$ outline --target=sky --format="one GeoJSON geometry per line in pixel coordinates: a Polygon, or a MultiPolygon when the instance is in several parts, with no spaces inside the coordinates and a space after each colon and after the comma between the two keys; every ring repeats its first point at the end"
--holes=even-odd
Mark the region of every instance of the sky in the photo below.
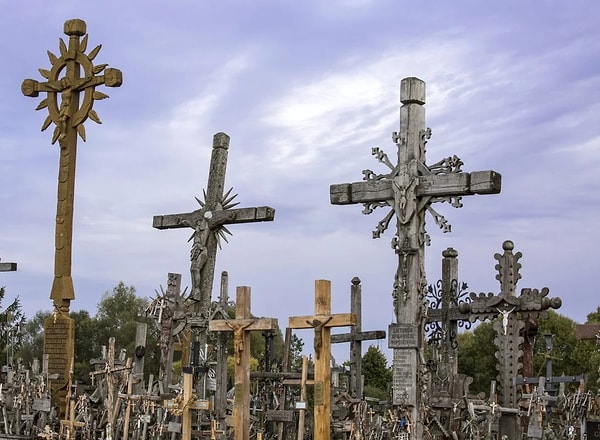
{"type": "MultiPolygon", "coordinates": [[[[597,294],[600,202],[600,33],[600,3],[587,1],[413,2],[399,0],[259,1],[40,1],[17,2],[1,0],[0,129],[0,260],[18,263],[18,271],[0,273],[0,286],[7,287],[3,307],[18,296],[27,318],[51,309],[58,163],[58,145],[50,145],[53,128],[40,132],[47,110],[34,111],[41,98],[24,97],[19,86],[26,77],[42,81],[38,68],[50,69],[47,50],[57,54],[65,20],[79,18],[87,22],[88,51],[100,43],[103,47],[93,63],[121,69],[124,79],[121,88],[97,87],[111,97],[93,104],[103,124],[86,121],[87,141],[78,143],[72,270],[76,297],[70,310],[95,312],[102,295],[121,282],[135,286],[138,296],[151,298],[166,285],[168,272],[181,273],[183,286],[190,286],[188,229],[154,230],[152,216],[193,211],[207,184],[212,138],[219,131],[231,136],[225,186],[238,194],[239,207],[270,206],[276,210],[274,222],[229,226],[233,235],[218,254],[213,297],[219,293],[219,273],[229,271],[229,297],[234,299],[236,286],[251,286],[253,315],[278,318],[282,330],[290,317],[314,312],[314,280],[332,280],[332,313],[349,313],[351,279],[357,275],[362,281],[362,330],[385,330],[394,320],[391,291],[398,260],[390,246],[394,225],[377,240],[371,232],[388,210],[362,215],[362,205],[336,206],[329,203],[329,185],[362,180],[362,171],[388,172],[370,153],[376,145],[394,159],[397,151],[390,134],[399,130],[399,85],[402,78],[417,76],[427,84],[426,124],[433,132],[426,149],[428,165],[455,154],[464,162],[463,171],[495,170],[503,176],[501,194],[465,197],[459,210],[445,203],[434,206],[453,225],[450,234],[441,232],[428,214],[426,227],[432,242],[425,252],[427,283],[434,284],[441,276],[441,252],[449,246],[458,251],[460,280],[473,292],[499,292],[494,256],[509,239],[523,255],[519,288],[547,288],[564,302],[558,312],[582,324],[600,304],[597,294]]],[[[338,363],[350,356],[346,345],[333,350],[338,363]]],[[[313,334],[297,331],[310,350],[313,334]]],[[[386,352],[386,341],[373,343],[386,352]]]]}

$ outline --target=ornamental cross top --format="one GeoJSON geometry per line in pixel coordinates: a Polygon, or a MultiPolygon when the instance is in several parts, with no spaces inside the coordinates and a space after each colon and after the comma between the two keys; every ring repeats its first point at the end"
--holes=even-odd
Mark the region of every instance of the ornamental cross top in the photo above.
{"type": "Polygon", "coordinates": [[[48,109],[49,114],[42,125],[42,132],[54,123],[55,127],[52,137],[52,144],[59,140],[60,150],[55,245],[55,275],[50,296],[56,308],[68,314],[70,302],[75,298],[71,272],[71,258],[73,227],[73,214],[77,139],[78,134],[85,142],[86,138],[84,123],[88,118],[100,124],[100,119],[92,107],[95,100],[105,99],[109,96],[98,91],[96,87],[103,84],[108,87],[119,87],[122,83],[122,74],[120,70],[108,67],[107,63],[94,66],[93,62],[101,48],[101,44],[86,54],[88,39],[85,22],[79,18],[65,21],[64,33],[69,36],[68,45],[60,38],[59,43],[60,57],[47,51],[52,69],[37,69],[47,81],[43,83],[33,79],[24,79],[21,89],[25,96],[38,97],[40,92],[47,92],[47,97],[42,100],[35,110],[48,109]],[[80,104],[81,93],[83,97],[80,104]]]}

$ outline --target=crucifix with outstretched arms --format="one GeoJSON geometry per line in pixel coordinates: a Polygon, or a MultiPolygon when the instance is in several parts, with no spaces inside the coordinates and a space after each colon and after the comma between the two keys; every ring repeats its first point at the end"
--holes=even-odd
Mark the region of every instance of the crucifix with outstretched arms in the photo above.
{"type": "Polygon", "coordinates": [[[424,384],[419,380],[420,358],[422,343],[423,298],[426,285],[424,262],[424,249],[429,240],[425,230],[425,212],[430,211],[437,225],[447,232],[451,228],[444,217],[435,211],[432,206],[434,202],[447,202],[456,207],[461,207],[461,197],[467,195],[500,193],[501,177],[496,171],[462,172],[462,161],[456,156],[446,158],[432,165],[426,165],[425,146],[432,133],[425,126],[425,83],[418,78],[410,77],[402,80],[400,90],[400,131],[393,134],[393,141],[397,147],[397,160],[395,165],[378,147],[372,149],[372,154],[391,170],[387,174],[377,174],[370,170],[363,171],[363,182],[330,185],[331,204],[364,204],[364,214],[370,214],[376,207],[390,207],[389,211],[379,223],[372,236],[377,239],[387,229],[392,218],[396,219],[396,233],[392,240],[392,247],[398,257],[398,266],[393,285],[393,299],[396,321],[389,329],[389,346],[394,349],[393,370],[393,402],[399,410],[404,430],[413,438],[421,438],[422,427],[419,411],[422,399],[421,392],[424,384]]]}

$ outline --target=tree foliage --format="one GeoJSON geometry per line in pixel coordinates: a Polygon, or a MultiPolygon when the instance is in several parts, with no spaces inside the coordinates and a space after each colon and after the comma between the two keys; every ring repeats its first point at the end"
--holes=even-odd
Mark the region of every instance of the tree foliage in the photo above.
{"type": "MultiPolygon", "coordinates": [[[[549,310],[547,318],[541,319],[538,323],[538,329],[534,344],[534,376],[547,376],[547,366],[552,363],[552,376],[578,376],[583,375],[587,377],[587,386],[592,390],[598,389],[598,365],[600,365],[600,354],[595,341],[581,341],[576,339],[575,332],[576,322],[554,311],[549,310]],[[546,342],[546,335],[551,335],[551,350],[546,342]]],[[[494,338],[495,333],[490,322],[485,322],[480,324],[472,331],[465,332],[458,335],[458,371],[474,378],[469,391],[475,393],[483,392],[488,394],[491,382],[497,377],[494,338]]],[[[597,311],[588,315],[588,321],[600,318],[600,306],[597,311]]],[[[579,383],[575,383],[570,386],[575,387],[579,383]]]]}
{"type": "MultiPolygon", "coordinates": [[[[384,353],[375,345],[370,345],[367,351],[362,358],[362,371],[364,378],[364,382],[365,394],[367,394],[368,389],[375,390],[386,393],[389,385],[392,380],[392,371],[387,365],[387,360],[384,353]]],[[[380,397],[379,395],[372,397],[380,397]]]]}

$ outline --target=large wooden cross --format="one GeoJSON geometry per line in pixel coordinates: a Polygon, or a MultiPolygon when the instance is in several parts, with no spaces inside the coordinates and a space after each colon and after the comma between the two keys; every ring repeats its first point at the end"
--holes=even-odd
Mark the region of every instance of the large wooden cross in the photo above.
{"type": "Polygon", "coordinates": [[[386,332],[380,330],[363,332],[361,326],[362,306],[360,278],[354,277],[351,281],[351,313],[356,316],[356,324],[352,326],[349,333],[331,334],[331,344],[350,342],[350,377],[349,392],[352,397],[357,398],[362,398],[363,389],[362,374],[362,341],[377,340],[386,338],[386,332]]]}
{"type": "Polygon", "coordinates": [[[15,271],[17,270],[17,263],[4,263],[0,262],[0,272],[4,272],[15,271]]]}
{"type": "Polygon", "coordinates": [[[327,280],[315,280],[315,315],[289,317],[288,327],[294,329],[314,329],[314,351],[315,355],[314,390],[314,427],[313,438],[321,440],[330,439],[331,413],[331,327],[352,326],[357,324],[357,316],[351,313],[331,314],[331,282],[327,280]]]}
{"type": "MultiPolygon", "coordinates": [[[[71,271],[73,224],[77,139],[78,134],[85,142],[86,136],[84,123],[88,118],[97,123],[101,122],[93,107],[94,101],[105,99],[107,95],[96,90],[96,86],[119,87],[122,83],[122,74],[120,70],[107,67],[107,63],[94,66],[93,62],[101,48],[100,44],[86,54],[88,40],[85,21],[78,19],[65,21],[64,33],[69,36],[68,45],[60,38],[59,43],[59,56],[47,51],[51,66],[50,70],[41,68],[37,70],[47,80],[43,83],[33,79],[24,79],[21,89],[24,96],[37,97],[41,91],[48,96],[41,101],[36,110],[48,108],[49,114],[42,125],[42,131],[54,123],[55,127],[52,137],[52,144],[59,140],[60,150],[55,240],[54,277],[50,295],[55,311],[55,316],[45,321],[44,344],[44,352],[50,354],[49,365],[49,373],[59,373],[59,380],[54,384],[53,398],[60,400],[65,396],[66,379],[71,361],[74,355],[74,323],[69,316],[70,303],[75,297],[71,271]]],[[[66,414],[68,402],[63,402],[61,413],[66,414]]]]}
{"type": "Polygon", "coordinates": [[[246,286],[237,286],[236,293],[235,319],[217,319],[209,321],[209,331],[233,331],[234,340],[235,377],[234,382],[234,400],[233,411],[235,440],[248,440],[250,427],[250,369],[249,365],[250,359],[250,331],[278,329],[277,318],[253,318],[251,314],[251,288],[246,286]]]}
{"type": "MultiPolygon", "coordinates": [[[[365,170],[362,182],[330,185],[331,204],[364,204],[364,214],[370,214],[376,207],[390,207],[389,213],[379,222],[372,236],[377,239],[387,229],[392,217],[396,219],[396,233],[391,242],[399,261],[392,292],[397,325],[393,331],[405,334],[404,341],[394,348],[393,373],[393,403],[406,409],[409,417],[418,430],[423,429],[418,411],[421,405],[420,390],[424,384],[420,383],[418,373],[419,353],[422,349],[419,325],[421,318],[421,297],[425,285],[424,248],[429,239],[425,231],[425,212],[430,211],[437,225],[446,232],[451,229],[446,219],[432,208],[433,202],[447,202],[456,207],[462,206],[461,197],[467,195],[500,193],[501,177],[496,171],[462,172],[461,167],[464,163],[456,156],[446,158],[432,165],[426,165],[425,146],[431,134],[430,130],[425,128],[425,83],[420,79],[412,77],[403,79],[400,86],[400,131],[393,134],[392,138],[397,147],[397,160],[395,165],[378,147],[372,149],[372,154],[391,171],[386,174],[377,174],[370,170],[365,170]]],[[[421,438],[421,433],[416,431],[415,438],[421,438]]]]}
{"type": "Polygon", "coordinates": [[[273,221],[275,210],[268,206],[232,209],[239,203],[233,203],[233,199],[238,195],[230,196],[231,189],[223,194],[230,137],[224,133],[218,133],[213,136],[213,141],[208,184],[204,200],[196,199],[200,205],[200,209],[187,213],[153,216],[153,227],[159,229],[193,228],[194,232],[191,238],[193,242],[191,254],[191,276],[192,286],[191,297],[196,303],[194,312],[203,313],[208,313],[210,307],[217,248],[220,244],[220,238],[227,240],[224,234],[230,234],[225,225],[252,222],[273,221]]]}
{"type": "Polygon", "coordinates": [[[42,131],[54,123],[55,127],[52,137],[52,144],[59,140],[60,152],[55,244],[55,273],[50,297],[60,310],[68,313],[71,300],[75,298],[71,272],[73,214],[76,161],[77,135],[85,141],[86,135],[84,123],[88,118],[97,123],[101,122],[96,112],[92,109],[94,101],[108,98],[105,94],[95,90],[97,86],[118,87],[122,84],[122,74],[120,70],[107,67],[107,63],[94,66],[93,62],[101,48],[101,44],[86,54],[88,38],[86,31],[86,23],[78,18],[64,22],[64,33],[69,36],[68,46],[61,38],[59,42],[60,57],[48,51],[48,56],[52,66],[50,70],[40,68],[39,72],[48,81],[42,82],[32,79],[25,79],[22,84],[22,92],[25,96],[36,97],[42,92],[47,92],[47,97],[41,101],[36,110],[47,108],[49,113],[42,126],[42,131]],[[60,77],[64,70],[64,77],[60,77]]]}

